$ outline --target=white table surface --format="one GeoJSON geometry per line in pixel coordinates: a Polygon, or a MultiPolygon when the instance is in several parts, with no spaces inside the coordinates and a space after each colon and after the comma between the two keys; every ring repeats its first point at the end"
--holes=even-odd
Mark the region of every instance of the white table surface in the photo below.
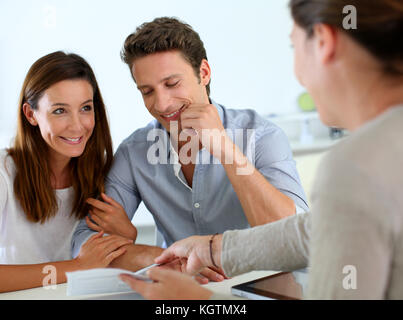
{"type": "MultiPolygon", "coordinates": [[[[125,293],[103,294],[94,295],[72,296],[66,296],[67,283],[57,285],[53,290],[51,287],[46,288],[42,287],[31,289],[9,292],[0,294],[0,300],[101,300],[132,300],[143,299],[138,293],[125,293]]],[[[276,271],[254,271],[228,279],[221,282],[211,282],[203,286],[217,293],[231,295],[231,287],[238,284],[256,279],[277,273],[276,271]]],[[[244,299],[240,297],[232,296],[233,299],[244,299]]]]}

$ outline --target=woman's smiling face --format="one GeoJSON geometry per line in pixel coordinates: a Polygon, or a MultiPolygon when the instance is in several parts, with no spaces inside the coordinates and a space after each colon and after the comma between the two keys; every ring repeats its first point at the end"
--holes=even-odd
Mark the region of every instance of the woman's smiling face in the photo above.
{"type": "Polygon", "coordinates": [[[92,134],[95,124],[95,117],[93,97],[93,88],[89,82],[81,79],[75,80],[67,80],[61,81],[53,85],[46,90],[38,102],[38,108],[34,111],[27,103],[24,107],[27,118],[32,125],[38,125],[42,136],[49,148],[51,157],[53,159],[64,157],[68,160],[73,157],[79,157],[84,152],[86,144],[92,134]]]}

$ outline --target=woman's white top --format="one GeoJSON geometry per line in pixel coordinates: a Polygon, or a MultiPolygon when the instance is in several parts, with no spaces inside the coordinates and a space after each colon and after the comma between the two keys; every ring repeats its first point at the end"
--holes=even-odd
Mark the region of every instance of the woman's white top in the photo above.
{"type": "Polygon", "coordinates": [[[58,203],[58,210],[55,216],[44,223],[34,223],[27,220],[26,216],[14,194],[13,188],[15,173],[15,167],[13,159],[9,156],[5,150],[0,150],[0,264],[33,264],[66,260],[71,260],[71,238],[78,221],[76,217],[71,215],[72,206],[74,198],[74,191],[72,187],[65,189],[55,190],[58,203]]]}

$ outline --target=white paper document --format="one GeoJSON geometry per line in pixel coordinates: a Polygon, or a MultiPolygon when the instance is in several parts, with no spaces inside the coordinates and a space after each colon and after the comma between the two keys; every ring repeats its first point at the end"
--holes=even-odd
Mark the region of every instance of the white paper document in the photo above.
{"type": "Polygon", "coordinates": [[[133,292],[133,290],[124,282],[119,279],[119,274],[128,274],[138,279],[146,281],[152,281],[145,274],[144,269],[134,272],[126,270],[113,268],[100,268],[94,269],[66,273],[67,279],[67,296],[81,295],[100,294],[122,292],[133,292]]]}

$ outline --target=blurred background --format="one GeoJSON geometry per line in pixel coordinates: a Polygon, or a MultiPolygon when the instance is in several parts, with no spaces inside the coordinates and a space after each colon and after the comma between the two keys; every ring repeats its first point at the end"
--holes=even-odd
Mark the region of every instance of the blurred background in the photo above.
{"type": "MultiPolygon", "coordinates": [[[[329,137],[329,128],[322,126],[315,111],[302,111],[300,98],[304,91],[295,78],[293,72],[293,53],[289,36],[292,28],[292,20],[289,13],[287,0],[268,1],[264,0],[206,0],[202,1],[176,0],[167,1],[161,0],[68,0],[0,0],[0,148],[8,147],[15,131],[18,95],[25,76],[30,66],[43,55],[59,50],[76,53],[84,57],[94,69],[107,107],[115,151],[123,139],[152,120],[132,79],[128,67],[120,60],[120,52],[125,38],[141,24],[161,16],[176,17],[189,24],[198,32],[206,47],[209,62],[212,69],[211,96],[215,101],[231,108],[252,108],[281,126],[289,137],[305,189],[308,195],[316,165],[322,155],[335,141],[329,137]]],[[[153,219],[142,204],[132,223],[150,232],[144,233],[144,242],[148,243],[153,231],[153,219]]]]}

